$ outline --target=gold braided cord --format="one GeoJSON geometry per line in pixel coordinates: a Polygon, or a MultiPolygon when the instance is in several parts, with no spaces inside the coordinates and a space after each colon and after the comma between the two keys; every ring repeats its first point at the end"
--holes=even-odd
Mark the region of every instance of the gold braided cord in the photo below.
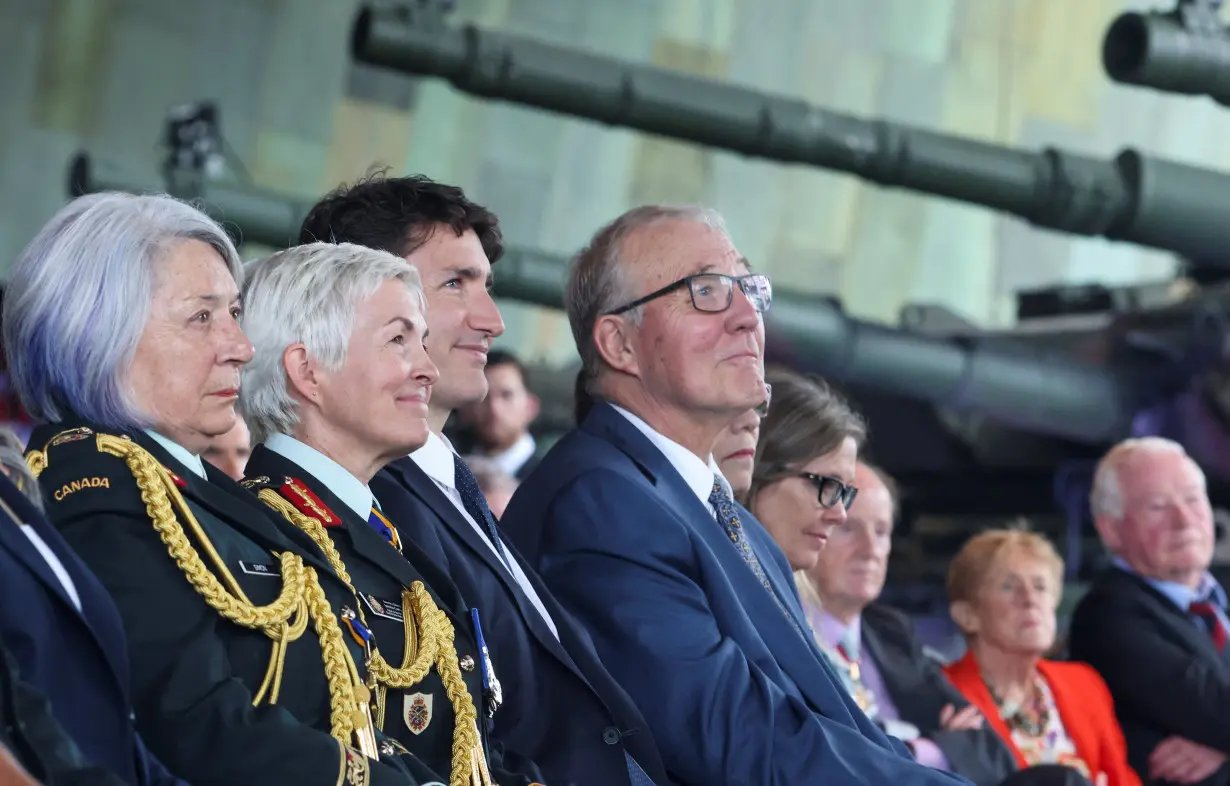
{"type": "MultiPolygon", "coordinates": [[[[373,645],[368,665],[368,675],[380,685],[402,690],[415,686],[425,678],[434,663],[453,707],[455,719],[450,780],[450,786],[471,786],[474,772],[485,770],[485,759],[477,726],[477,712],[461,672],[455,645],[455,630],[446,613],[439,608],[422,582],[417,580],[403,594],[403,609],[413,611],[412,615],[403,613],[405,627],[417,623],[417,648],[407,647],[402,667],[392,667],[373,645]]],[[[355,592],[349,574],[331,537],[317,519],[306,515],[274,490],[265,488],[258,492],[258,497],[314,540],[337,575],[355,592]]],[[[366,625],[361,602],[357,611],[361,622],[366,625]]],[[[413,641],[407,632],[407,645],[413,641]]]]}
{"type": "MultiPolygon", "coordinates": [[[[278,556],[283,584],[278,598],[267,606],[257,606],[249,600],[208,537],[176,485],[171,473],[142,447],[128,438],[97,434],[98,451],[121,458],[134,477],[151,522],[170,555],[197,593],[222,617],[239,626],[264,632],[275,643],[264,681],[253,700],[256,705],[268,690],[274,702],[280,687],[286,648],[306,630],[308,616],[314,621],[321,648],[330,695],[332,735],[344,745],[367,724],[363,702],[368,690],[356,682],[357,672],[345,646],[340,628],[314,570],[304,565],[300,556],[285,552],[278,556]],[[177,509],[222,579],[211,572],[175,515],[177,509]]],[[[46,452],[32,451],[28,460],[39,475],[47,466],[46,452]]]]}
{"type": "Polygon", "coordinates": [[[426,628],[422,639],[434,638],[437,650],[435,665],[454,708],[455,722],[450,786],[465,786],[474,782],[475,767],[481,773],[487,769],[477,725],[477,713],[471,696],[462,676],[455,647],[455,629],[445,613],[435,603],[423,583],[415,581],[409,589],[421,629],[426,628]]]}
{"type": "Polygon", "coordinates": [[[361,688],[366,694],[367,688],[355,684],[356,671],[346,646],[340,625],[314,570],[306,567],[309,579],[307,586],[307,604],[319,639],[329,687],[332,729],[331,734],[340,741],[347,742],[356,730],[363,729],[367,719],[356,714],[359,697],[356,693],[356,687],[361,688]]]}
{"type": "Polygon", "coordinates": [[[26,462],[32,472],[33,476],[37,479],[47,466],[47,455],[45,451],[39,450],[29,450],[25,455],[26,462]]]}

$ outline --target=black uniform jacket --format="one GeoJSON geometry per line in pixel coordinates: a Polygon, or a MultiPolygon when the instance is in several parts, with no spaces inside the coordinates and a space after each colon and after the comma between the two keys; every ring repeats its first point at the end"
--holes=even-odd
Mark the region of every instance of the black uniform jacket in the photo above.
{"type": "MultiPolygon", "coordinates": [[[[361,601],[362,621],[371,632],[382,658],[393,667],[407,667],[436,645],[430,641],[433,626],[426,625],[405,596],[416,583],[423,586],[435,606],[447,615],[453,641],[438,641],[441,650],[422,679],[408,688],[383,690],[382,728],[446,780],[450,774],[458,702],[470,728],[480,729],[482,750],[487,750],[486,735],[495,702],[494,690],[484,691],[483,659],[471,613],[451,580],[409,539],[399,538],[400,551],[324,484],[297,463],[259,444],[247,462],[243,486],[253,493],[273,492],[304,520],[329,541],[361,601]],[[441,676],[441,658],[446,672],[458,675],[464,680],[465,696],[451,697],[441,676]]],[[[526,784],[532,779],[502,769],[502,753],[496,750],[490,759],[491,774],[500,785],[526,784]]]]}
{"type": "MultiPolygon", "coordinates": [[[[281,555],[298,555],[323,588],[334,616],[357,603],[346,584],[337,578],[310,539],[275,515],[228,477],[206,464],[207,480],[200,478],[145,433],[107,434],[94,425],[76,418],[38,427],[30,438],[27,457],[37,471],[48,518],[114,597],[128,639],[132,700],[138,729],[150,749],[172,771],[195,786],[254,784],[297,786],[339,786],[345,784],[404,786],[436,780],[432,772],[387,740],[380,740],[381,761],[374,761],[355,751],[352,734],[344,743],[332,736],[331,693],[317,627],[339,629],[336,619],[318,622],[301,615],[300,635],[288,644],[280,667],[273,657],[275,641],[269,634],[224,617],[219,605],[248,609],[273,604],[282,591],[281,555]],[[173,483],[139,481],[125,460],[101,448],[117,439],[136,444],[171,473],[173,483]],[[181,493],[188,512],[177,508],[167,485],[181,493]],[[226,580],[228,572],[248,602],[242,602],[226,580]],[[267,681],[277,684],[258,701],[253,700],[267,681]],[[172,501],[158,509],[159,498],[172,501]]],[[[363,670],[363,651],[347,637],[341,636],[356,666],[363,670]]],[[[333,668],[334,683],[344,682],[345,669],[333,668]]],[[[345,665],[347,649],[340,649],[334,664],[345,665]]]]}

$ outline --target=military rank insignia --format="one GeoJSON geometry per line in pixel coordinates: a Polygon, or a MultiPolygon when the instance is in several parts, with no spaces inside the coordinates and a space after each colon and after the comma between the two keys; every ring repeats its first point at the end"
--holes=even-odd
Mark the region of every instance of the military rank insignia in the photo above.
{"type": "Polygon", "coordinates": [[[429,694],[417,693],[408,695],[403,698],[403,713],[406,726],[413,734],[418,735],[425,731],[431,722],[433,697],[429,694]]]}
{"type": "Polygon", "coordinates": [[[358,592],[358,594],[373,615],[381,617],[401,623],[404,619],[403,608],[400,600],[379,599],[369,593],[358,592]]]}

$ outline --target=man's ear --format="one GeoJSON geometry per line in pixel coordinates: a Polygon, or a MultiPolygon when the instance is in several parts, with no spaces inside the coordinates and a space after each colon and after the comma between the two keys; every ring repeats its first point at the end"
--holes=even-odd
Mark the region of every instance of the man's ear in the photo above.
{"type": "Polygon", "coordinates": [[[538,416],[541,410],[541,402],[539,398],[531,392],[527,392],[526,415],[526,424],[532,423],[538,416]]]}
{"type": "Polygon", "coordinates": [[[956,601],[950,605],[950,615],[962,632],[968,636],[977,634],[979,626],[978,618],[971,604],[966,601],[956,601]]]}
{"type": "Polygon", "coordinates": [[[639,365],[635,347],[632,340],[635,328],[621,315],[605,315],[598,318],[593,329],[593,338],[598,354],[611,368],[633,376],[639,376],[639,365]]]}
{"type": "Polygon", "coordinates": [[[288,346],[282,353],[282,365],[286,375],[289,392],[300,400],[308,402],[319,402],[320,388],[319,372],[315,359],[311,357],[303,343],[296,343],[288,346]]]}

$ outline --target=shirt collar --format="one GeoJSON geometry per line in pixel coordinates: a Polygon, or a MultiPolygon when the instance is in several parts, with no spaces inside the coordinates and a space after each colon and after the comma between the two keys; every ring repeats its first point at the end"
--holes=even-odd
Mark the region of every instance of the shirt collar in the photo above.
{"type": "Polygon", "coordinates": [[[654,444],[703,503],[708,504],[715,480],[721,484],[728,495],[733,499],[732,489],[721,473],[711,454],[707,463],[678,443],[662,435],[633,413],[617,405],[610,405],[623,416],[654,444]]]}
{"type": "Polygon", "coordinates": [[[372,491],[356,477],[335,461],[314,448],[288,435],[275,433],[264,441],[265,448],[280,455],[300,467],[319,481],[333,494],[365,522],[370,518],[373,505],[372,491]]]}
{"type": "Polygon", "coordinates": [[[450,442],[442,435],[430,431],[426,443],[408,456],[430,477],[437,482],[451,489],[456,489],[454,460],[455,452],[450,442]]]}
{"type": "Polygon", "coordinates": [[[157,432],[150,430],[145,430],[146,434],[166,450],[186,468],[202,479],[208,479],[202,460],[199,456],[190,452],[182,446],[157,432]]]}
{"type": "Polygon", "coordinates": [[[1210,573],[1206,571],[1195,589],[1179,583],[1154,579],[1142,575],[1131,567],[1127,562],[1117,555],[1112,561],[1115,566],[1142,579],[1181,609],[1187,611],[1192,603],[1198,601],[1209,601],[1219,608],[1225,609],[1228,605],[1226,592],[1222,586],[1210,573]]]}
{"type": "Polygon", "coordinates": [[[847,655],[853,659],[858,659],[861,648],[861,615],[855,617],[848,626],[828,613],[822,611],[820,617],[820,628],[819,632],[826,646],[831,649],[836,649],[838,645],[844,644],[848,650],[847,655]]]}
{"type": "Polygon", "coordinates": [[[509,448],[499,453],[491,454],[487,458],[505,473],[511,476],[515,476],[522,466],[533,457],[536,449],[536,441],[530,433],[526,432],[509,448]]]}

